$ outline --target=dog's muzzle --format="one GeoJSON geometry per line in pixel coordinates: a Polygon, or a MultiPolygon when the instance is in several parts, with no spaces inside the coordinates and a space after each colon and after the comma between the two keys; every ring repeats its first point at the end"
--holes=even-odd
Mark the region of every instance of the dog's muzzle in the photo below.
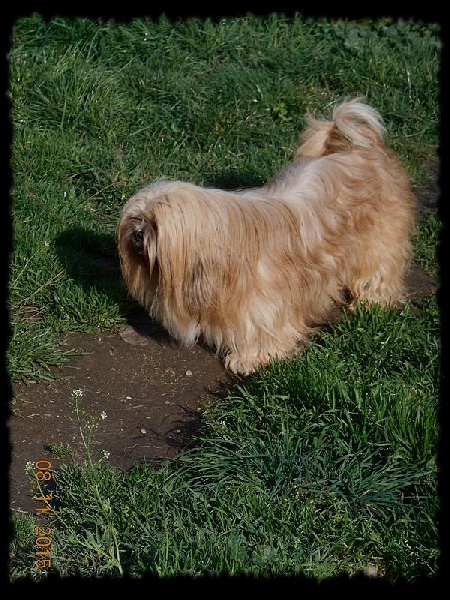
{"type": "Polygon", "coordinates": [[[144,233],[147,223],[144,219],[140,223],[140,227],[134,230],[132,234],[132,239],[133,245],[135,249],[138,254],[142,254],[144,250],[144,233]]]}
{"type": "Polygon", "coordinates": [[[137,250],[142,251],[144,243],[143,245],[144,234],[142,229],[138,229],[140,230],[135,230],[133,233],[133,241],[134,245],[137,250]]]}

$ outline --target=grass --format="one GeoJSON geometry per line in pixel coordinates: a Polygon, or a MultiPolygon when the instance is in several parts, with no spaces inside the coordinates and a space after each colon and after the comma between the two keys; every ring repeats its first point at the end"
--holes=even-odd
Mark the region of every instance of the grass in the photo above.
{"type": "MultiPolygon", "coordinates": [[[[16,21],[9,56],[13,130],[12,163],[14,178],[12,190],[13,245],[9,291],[12,336],[8,350],[8,369],[12,380],[35,381],[48,377],[76,350],[61,352],[61,343],[70,332],[118,328],[131,306],[120,277],[114,237],[124,199],[145,182],[163,175],[223,187],[259,185],[290,160],[307,111],[326,115],[335,100],[361,94],[381,111],[388,129],[387,143],[405,163],[414,186],[426,184],[438,147],[440,30],[432,24],[384,19],[359,22],[280,16],[173,21],[137,19],[127,23],[57,18],[45,21],[37,14],[16,21]]],[[[229,392],[221,404],[205,414],[205,428],[194,447],[158,470],[143,466],[122,474],[90,456],[90,441],[101,416],[78,414],[87,459],[54,472],[58,490],[52,515],[52,569],[64,576],[130,576],[223,573],[265,576],[301,574],[322,580],[343,573],[353,575],[369,567],[390,581],[435,576],[439,566],[437,470],[439,363],[439,313],[434,296],[395,313],[375,308],[353,312],[314,340],[305,356],[272,365],[229,392]]],[[[15,517],[11,554],[11,580],[46,578],[46,571],[35,567],[34,519],[15,517]]],[[[421,222],[415,241],[415,261],[431,275],[438,275],[439,216],[431,215],[421,222]]]]}

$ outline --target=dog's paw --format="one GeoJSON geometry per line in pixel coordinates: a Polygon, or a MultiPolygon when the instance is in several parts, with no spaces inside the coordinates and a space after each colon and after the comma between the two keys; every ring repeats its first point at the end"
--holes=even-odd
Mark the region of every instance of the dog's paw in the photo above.
{"type": "Polygon", "coordinates": [[[245,358],[235,353],[232,353],[225,357],[224,364],[225,368],[235,374],[240,375],[249,375],[255,372],[258,368],[262,366],[261,360],[256,357],[249,357],[245,358]]]}

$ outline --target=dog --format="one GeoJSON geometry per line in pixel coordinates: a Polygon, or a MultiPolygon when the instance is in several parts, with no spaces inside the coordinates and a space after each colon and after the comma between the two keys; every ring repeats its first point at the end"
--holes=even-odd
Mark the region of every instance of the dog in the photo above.
{"type": "Polygon", "coordinates": [[[141,189],[126,202],[119,219],[117,242],[121,271],[130,295],[180,343],[192,345],[201,340],[214,349],[223,360],[226,369],[238,375],[248,375],[275,359],[290,357],[303,350],[312,333],[333,320],[344,306],[354,307],[359,303],[377,303],[383,307],[400,306],[406,301],[404,277],[412,258],[411,235],[415,228],[417,210],[406,169],[383,142],[385,127],[380,113],[359,98],[336,104],[330,120],[315,119],[310,114],[292,163],[262,187],[231,191],[201,187],[188,182],[160,179],[141,189]]]}

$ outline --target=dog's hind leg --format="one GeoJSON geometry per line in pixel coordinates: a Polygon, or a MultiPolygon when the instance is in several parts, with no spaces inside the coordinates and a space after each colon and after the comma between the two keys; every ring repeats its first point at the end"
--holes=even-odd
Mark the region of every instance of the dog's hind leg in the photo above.
{"type": "Polygon", "coordinates": [[[353,299],[352,303],[353,307],[357,302],[368,303],[376,303],[383,307],[396,306],[404,304],[406,297],[406,292],[403,280],[403,275],[401,271],[397,272],[387,272],[382,268],[368,277],[355,279],[349,289],[353,299]]]}

